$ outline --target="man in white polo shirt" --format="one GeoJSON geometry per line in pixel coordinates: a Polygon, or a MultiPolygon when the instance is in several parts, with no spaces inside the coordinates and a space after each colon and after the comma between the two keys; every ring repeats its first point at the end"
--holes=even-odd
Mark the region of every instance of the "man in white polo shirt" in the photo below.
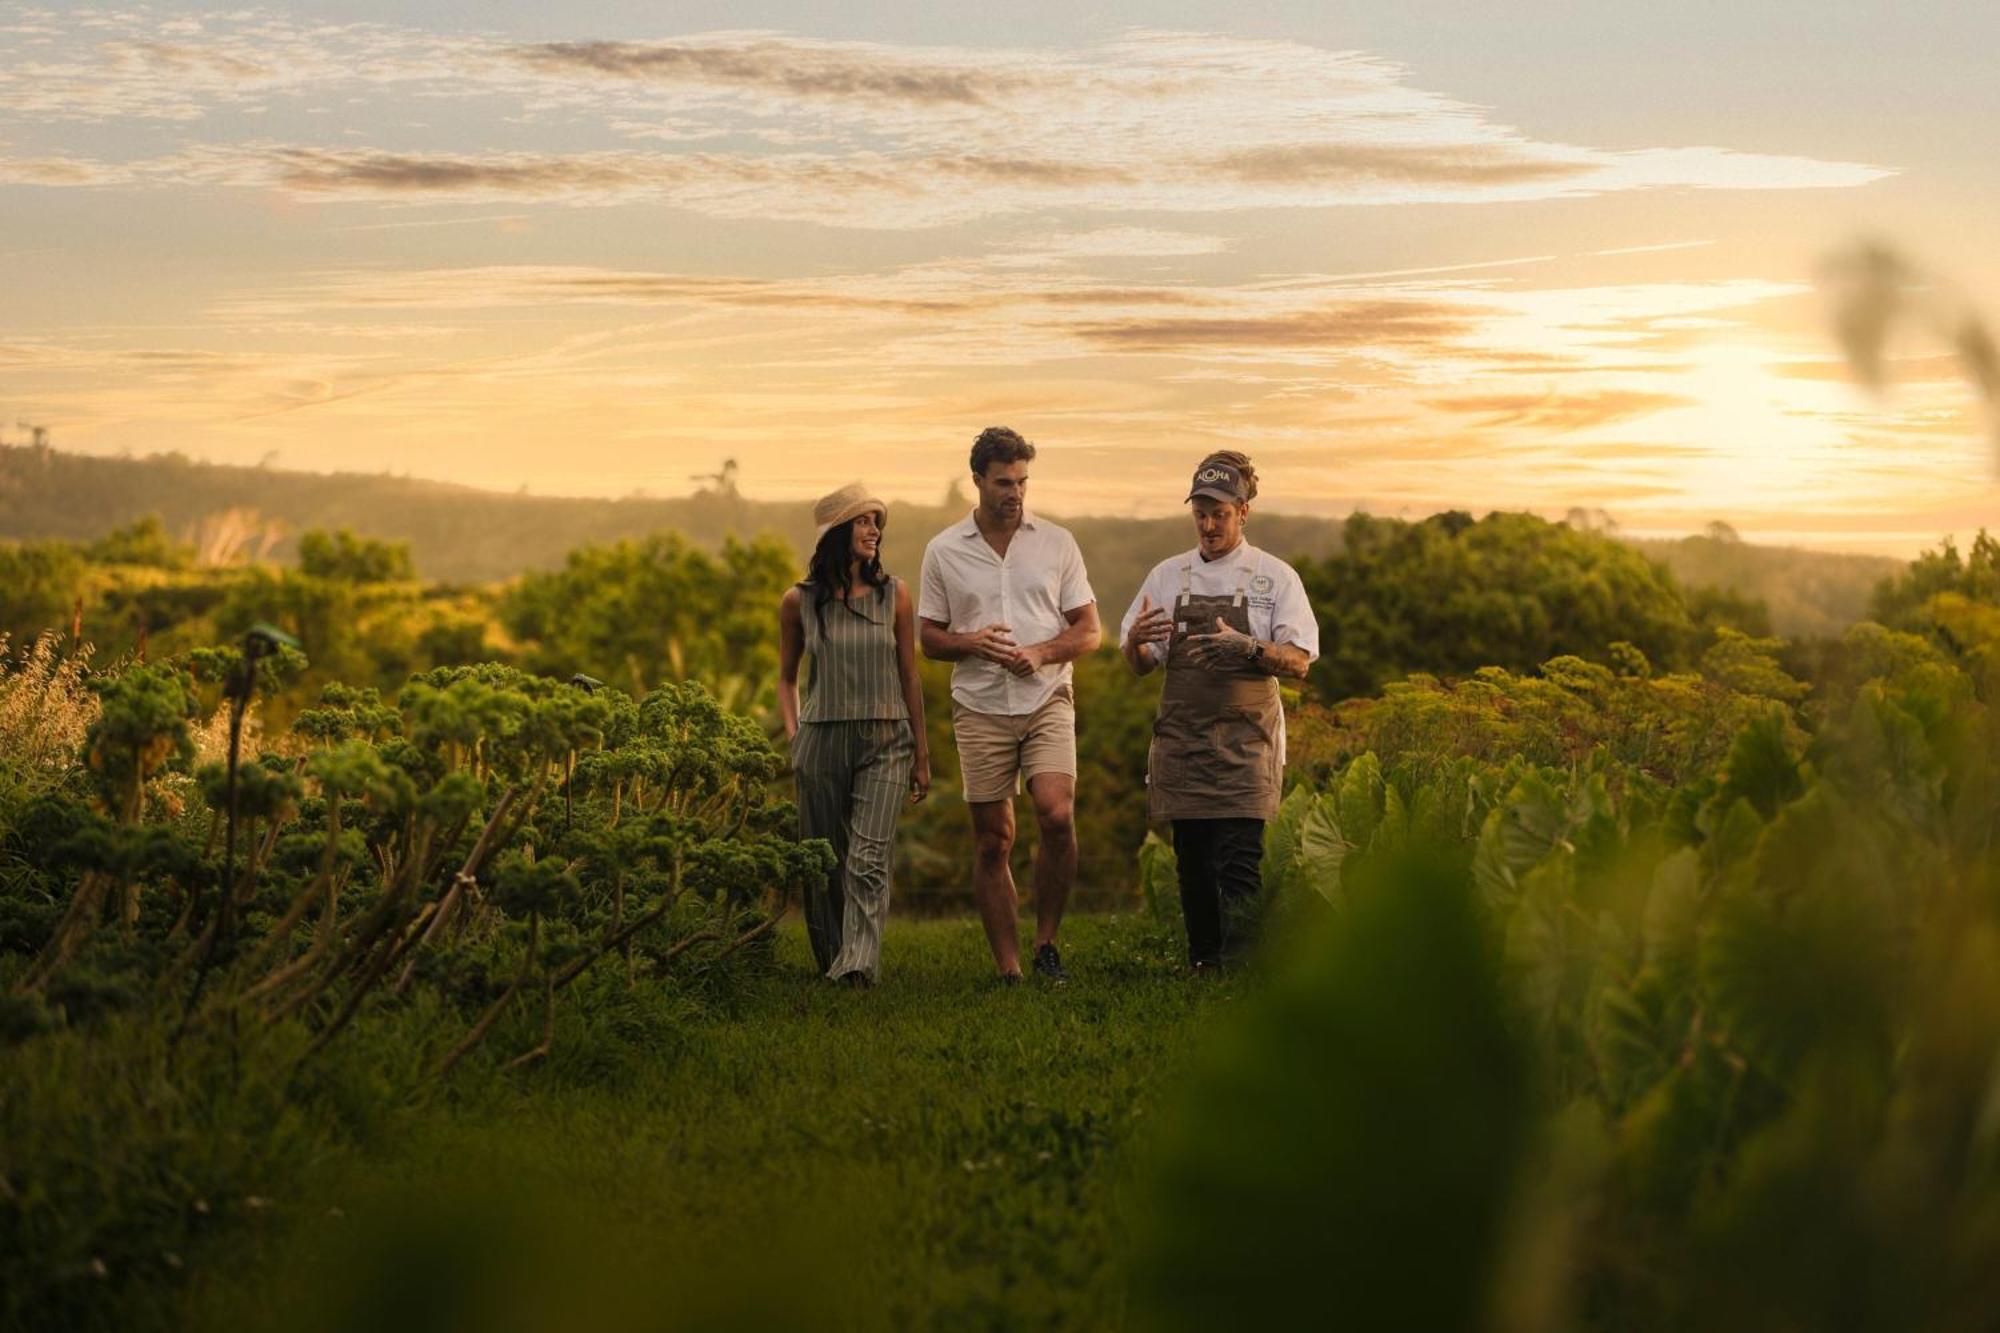
{"type": "Polygon", "coordinates": [[[1023,779],[1036,811],[1040,842],[1034,871],[1037,923],[1032,959],[1035,972],[1056,985],[1067,980],[1055,939],[1078,864],[1074,814],[1076,755],[1071,661],[1096,649],[1101,637],[1099,617],[1080,551],[1068,530],[1028,514],[1025,497],[1035,446],[1007,427],[989,427],[978,436],[971,451],[971,470],[979,501],[971,515],[934,537],[924,553],[918,609],[921,645],[928,658],[952,661],[953,728],[976,841],[974,894],[1002,982],[1019,984],[1018,897],[1009,862],[1015,837],[1013,798],[1023,779]]]}

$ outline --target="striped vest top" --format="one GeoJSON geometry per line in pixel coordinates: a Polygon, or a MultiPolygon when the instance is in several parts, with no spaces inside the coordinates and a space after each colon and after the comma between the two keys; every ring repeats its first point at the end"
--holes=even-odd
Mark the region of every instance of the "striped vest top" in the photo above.
{"type": "Polygon", "coordinates": [[[898,671],[894,621],[898,580],[892,577],[882,586],[848,605],[832,599],[816,610],[813,589],[802,586],[800,606],[804,651],[809,664],[809,678],[803,686],[800,719],[804,723],[908,718],[898,671]]]}

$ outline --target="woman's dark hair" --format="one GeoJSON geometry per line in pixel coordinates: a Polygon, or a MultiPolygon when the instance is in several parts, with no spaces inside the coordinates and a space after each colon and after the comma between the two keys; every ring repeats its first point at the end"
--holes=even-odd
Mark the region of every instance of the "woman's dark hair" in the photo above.
{"type": "MultiPolygon", "coordinates": [[[[853,614],[859,615],[849,603],[848,571],[853,559],[853,528],[855,519],[831,527],[819,540],[810,558],[806,577],[799,585],[812,596],[815,615],[822,638],[825,633],[824,610],[828,602],[837,599],[853,614]]],[[[878,589],[889,581],[881,566],[878,546],[877,555],[864,563],[859,570],[862,582],[878,589]]]]}
{"type": "Polygon", "coordinates": [[[989,466],[994,463],[1003,464],[1033,460],[1036,454],[1035,446],[1011,428],[1002,426],[989,426],[980,433],[973,444],[970,457],[971,472],[983,478],[989,466]]]}

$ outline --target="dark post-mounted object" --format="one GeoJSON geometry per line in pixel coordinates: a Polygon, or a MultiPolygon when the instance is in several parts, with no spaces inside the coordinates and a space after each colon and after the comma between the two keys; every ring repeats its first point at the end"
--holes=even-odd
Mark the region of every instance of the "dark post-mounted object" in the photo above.
{"type": "Polygon", "coordinates": [[[237,791],[242,721],[255,689],[257,664],[262,658],[273,655],[282,647],[298,648],[298,639],[265,622],[258,622],[247,631],[243,640],[241,670],[226,688],[231,710],[226,786],[227,792],[227,811],[224,876],[218,909],[217,937],[226,947],[234,924],[234,890],[233,867],[238,810],[237,791]]]}
{"type": "MultiPolygon", "coordinates": [[[[565,828],[566,832],[573,824],[573,782],[575,762],[573,751],[567,760],[564,786],[565,802],[565,828]]],[[[568,683],[591,694],[604,685],[602,681],[578,671],[572,675],[568,683]]]]}
{"type": "MultiPolygon", "coordinates": [[[[224,869],[218,895],[215,920],[208,930],[181,1029],[193,1012],[218,946],[228,948],[234,927],[234,861],[238,805],[238,777],[242,721],[255,689],[257,662],[284,647],[297,649],[300,641],[269,623],[257,622],[243,636],[241,666],[224,685],[231,712],[226,775],[226,821],[224,869]]],[[[198,926],[205,914],[198,911],[194,917],[198,926]]]]}

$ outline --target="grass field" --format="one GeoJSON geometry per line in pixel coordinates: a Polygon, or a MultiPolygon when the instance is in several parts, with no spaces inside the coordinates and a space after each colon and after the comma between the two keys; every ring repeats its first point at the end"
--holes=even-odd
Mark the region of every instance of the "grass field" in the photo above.
{"type": "MultiPolygon", "coordinates": [[[[868,993],[840,990],[812,978],[801,930],[781,934],[777,969],[664,1014],[596,1005],[598,1030],[558,1030],[555,1058],[541,1071],[510,1075],[468,1067],[452,1091],[400,1118],[376,1146],[332,1154],[296,1198],[267,1200],[261,1239],[190,1286],[192,1323],[209,1327],[513,1329],[613,1320],[623,1327],[1087,1328],[1122,1321],[1133,1180],[1152,1114],[1231,988],[1183,979],[1178,932],[1140,918],[1073,919],[1063,936],[1073,981],[1066,989],[998,987],[975,921],[892,922],[881,985],[868,993]]],[[[361,1059],[395,1062],[406,1040],[391,1028],[356,1031],[361,1059]]]]}

